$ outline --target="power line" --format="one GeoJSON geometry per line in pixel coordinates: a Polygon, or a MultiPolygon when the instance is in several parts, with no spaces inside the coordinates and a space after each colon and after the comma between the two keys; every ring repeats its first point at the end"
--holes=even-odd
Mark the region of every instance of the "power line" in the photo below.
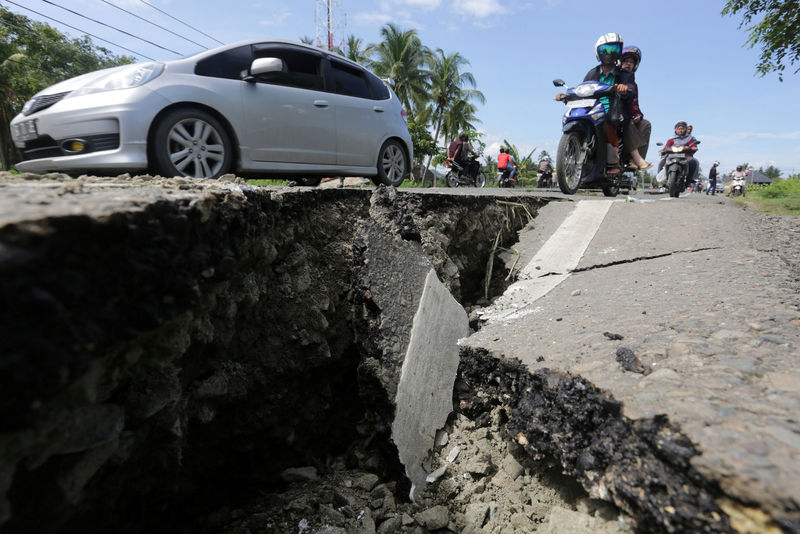
{"type": "Polygon", "coordinates": [[[110,44],[114,46],[130,52],[138,56],[155,61],[155,59],[110,41],[97,36],[52,17],[45,15],[34,10],[21,5],[11,0],[3,0],[9,3],[32,12],[40,16],[53,21],[64,26],[68,27],[99,40],[110,44]]]}
{"type": "Polygon", "coordinates": [[[112,3],[107,0],[101,0],[105,3],[130,15],[170,33],[174,35],[201,47],[205,50],[209,48],[204,45],[196,42],[169,29],[159,25],[153,22],[134,13],[112,3]]]}
{"type": "Polygon", "coordinates": [[[148,40],[112,26],[67,8],[55,3],[50,0],[41,0],[44,2],[96,23],[107,27],[129,36],[140,40],[156,47],[180,56],[185,55],[167,48],[148,40]]]}
{"type": "Polygon", "coordinates": [[[143,3],[178,22],[188,27],[193,30],[198,32],[207,37],[213,40],[221,45],[226,44],[194,27],[176,18],[144,0],[139,1],[143,3]]]}

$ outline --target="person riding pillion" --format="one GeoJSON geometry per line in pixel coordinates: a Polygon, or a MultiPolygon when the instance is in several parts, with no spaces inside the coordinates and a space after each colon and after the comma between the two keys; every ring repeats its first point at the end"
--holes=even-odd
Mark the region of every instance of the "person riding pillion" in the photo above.
{"type": "MultiPolygon", "coordinates": [[[[639,92],[638,85],[634,81],[635,95],[631,102],[631,118],[624,131],[624,144],[626,151],[630,154],[636,169],[641,170],[647,170],[653,165],[645,160],[650,140],[652,125],[644,116],[639,106],[639,92]]],[[[624,70],[636,72],[643,56],[641,50],[638,46],[628,46],[623,49],[620,61],[620,67],[624,70]]]]}

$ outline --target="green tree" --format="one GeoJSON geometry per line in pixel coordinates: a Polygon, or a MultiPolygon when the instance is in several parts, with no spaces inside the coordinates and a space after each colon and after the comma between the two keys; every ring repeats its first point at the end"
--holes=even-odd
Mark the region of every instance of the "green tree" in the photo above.
{"type": "Polygon", "coordinates": [[[765,175],[774,180],[781,177],[781,170],[776,167],[771,165],[766,168],[760,167],[758,171],[765,175]]]}
{"type": "MultiPolygon", "coordinates": [[[[473,129],[476,121],[474,106],[469,107],[469,101],[475,99],[485,103],[485,98],[483,94],[475,89],[476,83],[474,77],[471,72],[462,72],[461,67],[468,65],[469,61],[458,53],[447,54],[440,48],[429,57],[429,88],[428,97],[431,103],[431,118],[433,122],[434,131],[433,138],[438,141],[445,125],[444,136],[445,140],[456,135],[460,129],[473,129]]],[[[430,164],[429,160],[426,170],[430,164]]]]}
{"type": "Polygon", "coordinates": [[[428,79],[429,73],[425,66],[430,53],[427,47],[422,44],[415,30],[402,31],[395,25],[390,23],[380,29],[383,40],[370,48],[374,58],[371,63],[372,70],[380,77],[393,79],[393,88],[399,99],[409,112],[415,111],[412,103],[419,101],[421,95],[428,92],[429,86],[428,79]]]}
{"type": "Polygon", "coordinates": [[[35,21],[0,7],[0,105],[0,163],[5,171],[19,159],[10,136],[9,124],[12,118],[20,112],[24,103],[41,90],[60,81],[92,71],[133,62],[134,58],[126,56],[115,56],[107,49],[94,45],[89,37],[69,38],[47,24],[35,21]]]}
{"type": "Polygon", "coordinates": [[[351,34],[347,38],[345,46],[346,46],[346,50],[345,57],[353,61],[362,65],[369,66],[370,62],[370,48],[365,46],[362,40],[351,34]]]}
{"type": "Polygon", "coordinates": [[[771,72],[777,72],[781,82],[787,61],[790,66],[798,62],[798,68],[794,70],[795,75],[800,69],[800,0],[728,0],[721,14],[731,16],[741,14],[742,20],[739,27],[745,26],[750,35],[746,42],[751,49],[757,45],[761,46],[761,55],[756,70],[763,76],[771,72]],[[760,22],[752,24],[754,18],[762,17],[760,22]]]}
{"type": "MultiPolygon", "coordinates": [[[[409,133],[411,136],[415,159],[413,167],[421,167],[425,157],[432,157],[440,153],[441,149],[437,145],[426,126],[424,122],[418,122],[415,116],[409,116],[408,125],[409,133]]],[[[427,166],[422,173],[420,179],[423,183],[427,172],[427,166]]]]}

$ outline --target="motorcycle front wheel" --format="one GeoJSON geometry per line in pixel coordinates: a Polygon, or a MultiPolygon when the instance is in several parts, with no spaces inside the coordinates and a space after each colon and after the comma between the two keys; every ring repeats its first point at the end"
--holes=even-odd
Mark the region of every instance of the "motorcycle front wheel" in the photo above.
{"type": "Polygon", "coordinates": [[[680,193],[679,174],[677,171],[674,170],[669,172],[668,177],[668,189],[670,197],[678,198],[680,193]]]}
{"type": "Polygon", "coordinates": [[[479,171],[475,179],[475,187],[481,188],[485,187],[486,181],[486,177],[485,173],[481,170],[482,171],[479,171]]]}
{"type": "Polygon", "coordinates": [[[606,185],[602,187],[602,189],[604,196],[611,197],[616,197],[619,193],[620,189],[618,186],[614,185],[606,185]]]}
{"type": "Polygon", "coordinates": [[[458,179],[456,171],[451,170],[446,174],[445,179],[445,184],[449,187],[456,188],[459,184],[458,179]]]}
{"type": "Polygon", "coordinates": [[[583,161],[580,161],[581,148],[583,139],[581,134],[575,131],[564,134],[560,140],[557,151],[556,168],[557,180],[562,193],[570,195],[576,193],[579,188],[581,181],[583,169],[583,161]]]}

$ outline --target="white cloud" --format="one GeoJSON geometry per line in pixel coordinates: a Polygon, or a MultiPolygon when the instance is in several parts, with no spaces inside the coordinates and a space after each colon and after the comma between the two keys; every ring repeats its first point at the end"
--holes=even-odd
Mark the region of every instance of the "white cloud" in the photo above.
{"type": "Polygon", "coordinates": [[[438,8],[441,4],[443,0],[401,0],[401,4],[402,3],[406,4],[415,8],[420,8],[426,11],[430,11],[438,8]]]}
{"type": "Polygon", "coordinates": [[[274,26],[283,26],[287,20],[292,14],[289,9],[284,7],[278,11],[274,12],[270,19],[261,19],[259,22],[260,25],[269,27],[274,26]]]}
{"type": "Polygon", "coordinates": [[[490,16],[507,12],[507,10],[500,4],[498,0],[454,0],[453,5],[454,9],[466,16],[476,17],[482,19],[490,16]]]}

